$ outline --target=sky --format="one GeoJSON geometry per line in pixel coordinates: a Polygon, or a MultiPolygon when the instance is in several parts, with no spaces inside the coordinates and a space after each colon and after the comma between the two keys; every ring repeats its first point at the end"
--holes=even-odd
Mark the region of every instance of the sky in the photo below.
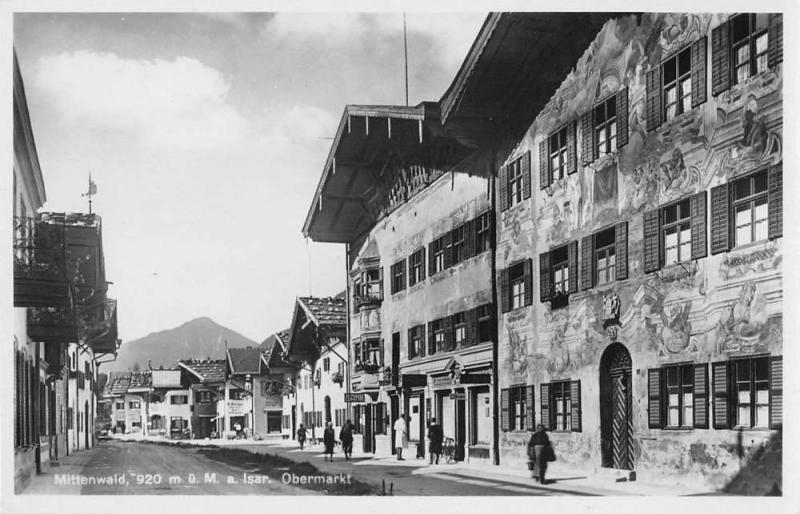
{"type": "MultiPolygon", "coordinates": [[[[162,13],[15,13],[14,37],[47,195],[44,211],[86,211],[89,172],[98,188],[92,210],[101,216],[109,295],[118,299],[120,337],[124,342],[204,315],[258,342],[289,325],[295,296],[331,296],[345,289],[345,245],[307,242],[300,232],[345,104],[404,104],[403,17],[402,13],[162,13]]],[[[409,104],[439,99],[452,81],[485,17],[485,13],[408,13],[409,104]]]]}

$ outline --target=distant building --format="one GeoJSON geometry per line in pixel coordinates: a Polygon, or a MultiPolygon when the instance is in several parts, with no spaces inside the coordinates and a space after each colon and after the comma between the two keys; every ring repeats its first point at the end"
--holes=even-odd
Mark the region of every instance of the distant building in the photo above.
{"type": "Polygon", "coordinates": [[[181,369],[175,368],[173,369],[154,369],[150,370],[151,378],[151,388],[149,394],[147,433],[154,435],[159,435],[171,438],[177,438],[192,437],[191,426],[192,406],[191,391],[181,383],[181,369]]]}
{"type": "Polygon", "coordinates": [[[285,356],[289,338],[289,329],[285,329],[270,336],[260,345],[267,367],[267,375],[263,384],[265,391],[264,409],[267,417],[270,434],[278,432],[285,438],[294,437],[297,426],[295,403],[295,381],[299,365],[288,361],[285,356]],[[280,420],[276,428],[276,418],[280,420]]]}
{"type": "MultiPolygon", "coordinates": [[[[213,360],[192,359],[178,362],[178,367],[182,370],[181,383],[191,391],[191,400],[194,406],[191,419],[191,431],[194,438],[218,438],[231,429],[225,426],[224,421],[226,417],[225,405],[226,399],[230,399],[229,390],[226,386],[227,370],[227,359],[213,360]]],[[[235,398],[241,396],[237,391],[235,398]]]]}

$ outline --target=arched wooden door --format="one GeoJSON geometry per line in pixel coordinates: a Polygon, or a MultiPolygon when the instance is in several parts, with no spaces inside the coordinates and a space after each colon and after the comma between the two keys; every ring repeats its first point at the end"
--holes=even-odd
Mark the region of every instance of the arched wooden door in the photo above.
{"type": "Polygon", "coordinates": [[[628,470],[633,470],[632,378],[632,363],[630,354],[622,343],[613,343],[604,352],[600,361],[600,398],[602,466],[628,470]]]}

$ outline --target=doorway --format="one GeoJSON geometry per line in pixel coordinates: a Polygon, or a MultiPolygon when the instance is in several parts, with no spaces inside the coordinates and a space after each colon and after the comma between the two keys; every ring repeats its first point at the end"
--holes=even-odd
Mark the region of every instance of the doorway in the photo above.
{"type": "Polygon", "coordinates": [[[373,419],[372,410],[369,405],[365,405],[363,409],[364,413],[364,418],[363,449],[364,453],[373,453],[373,439],[374,433],[372,419],[373,419]]]}
{"type": "Polygon", "coordinates": [[[464,461],[466,438],[466,405],[465,394],[462,390],[455,393],[456,397],[456,437],[455,460],[460,461],[464,461]]]}
{"type": "Polygon", "coordinates": [[[292,405],[291,408],[291,436],[293,440],[296,438],[296,428],[297,410],[296,405],[292,405]]]}
{"type": "Polygon", "coordinates": [[[400,398],[396,395],[392,395],[390,398],[390,416],[391,438],[391,454],[396,456],[396,450],[394,442],[395,440],[395,433],[394,424],[399,417],[400,413],[399,411],[400,407],[400,398]]]}
{"type": "Polygon", "coordinates": [[[602,466],[619,469],[633,470],[632,380],[632,361],[629,351],[620,343],[613,343],[604,352],[600,361],[600,402],[601,424],[601,448],[602,466]]]}

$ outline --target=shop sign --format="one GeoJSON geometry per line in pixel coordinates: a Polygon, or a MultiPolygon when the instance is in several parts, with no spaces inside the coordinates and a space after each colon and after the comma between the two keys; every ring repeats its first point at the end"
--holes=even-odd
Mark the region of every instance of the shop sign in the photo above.
{"type": "Polygon", "coordinates": [[[248,406],[246,405],[247,401],[245,400],[227,400],[227,413],[229,417],[236,416],[242,416],[246,414],[249,410],[248,406]]]}
{"type": "Polygon", "coordinates": [[[361,392],[362,393],[345,393],[344,398],[346,403],[365,403],[365,393],[361,392]]]}
{"type": "Polygon", "coordinates": [[[461,400],[465,399],[465,393],[463,392],[457,392],[455,393],[451,393],[450,395],[450,399],[453,400],[461,400]]]}

